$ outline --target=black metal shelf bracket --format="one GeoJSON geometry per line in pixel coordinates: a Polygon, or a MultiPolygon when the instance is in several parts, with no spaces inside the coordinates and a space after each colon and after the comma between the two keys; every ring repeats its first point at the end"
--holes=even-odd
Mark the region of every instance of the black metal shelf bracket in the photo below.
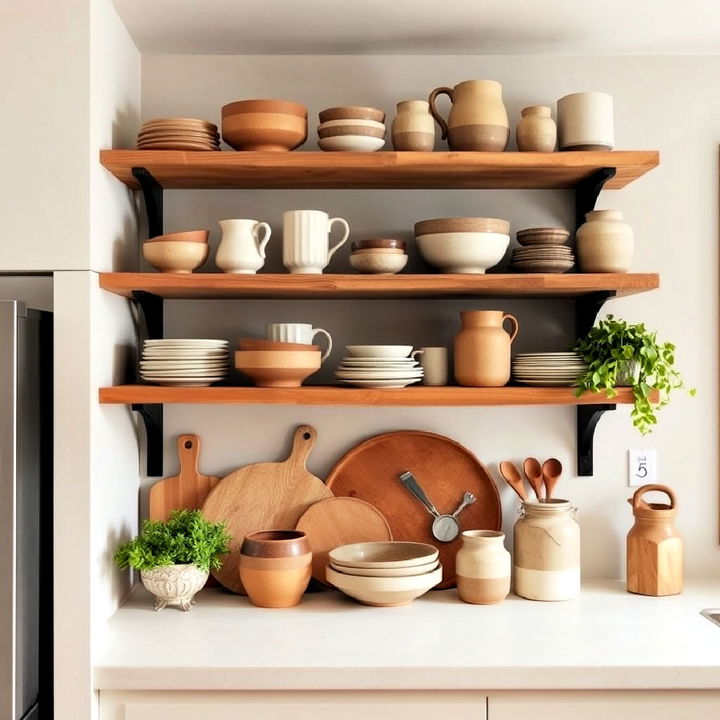
{"type": "Polygon", "coordinates": [[[575,314],[576,336],[579,338],[585,336],[593,326],[601,309],[605,303],[616,295],[616,291],[612,290],[606,291],[598,291],[576,298],[575,305],[575,314]]]}
{"type": "Polygon", "coordinates": [[[156,237],[163,234],[163,188],[149,171],[143,167],[132,167],[132,174],[139,182],[143,196],[146,210],[149,238],[156,237]]]}
{"type": "Polygon", "coordinates": [[[593,451],[594,435],[597,424],[604,413],[617,409],[615,404],[598,404],[594,405],[578,405],[577,410],[577,476],[593,476],[593,451]]]}
{"type": "Polygon", "coordinates": [[[163,404],[142,404],[132,404],[132,410],[138,412],[144,423],[146,434],[146,476],[151,477],[158,477],[163,475],[163,404]]]}
{"type": "Polygon", "coordinates": [[[576,229],[585,222],[585,215],[594,209],[600,193],[606,182],[615,176],[616,172],[616,168],[610,167],[605,167],[597,170],[589,176],[578,183],[575,189],[576,229]]]}

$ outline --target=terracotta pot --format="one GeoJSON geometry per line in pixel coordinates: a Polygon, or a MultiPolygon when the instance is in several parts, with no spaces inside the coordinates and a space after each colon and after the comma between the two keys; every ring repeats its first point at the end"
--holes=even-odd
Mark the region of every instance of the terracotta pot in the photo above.
{"type": "Polygon", "coordinates": [[[622,212],[615,210],[596,210],[586,214],[586,221],[577,231],[577,254],[582,272],[613,273],[627,272],[631,266],[634,248],[633,229],[622,220],[622,212]]]}
{"type": "Polygon", "coordinates": [[[507,114],[502,98],[502,87],[499,82],[488,80],[472,80],[460,83],[453,88],[443,87],[434,89],[429,96],[430,111],[442,129],[442,139],[447,138],[450,150],[467,151],[502,151],[506,148],[509,136],[509,123],[507,114]],[[447,122],[439,113],[435,107],[436,97],[441,94],[447,94],[453,104],[447,122]]]}
{"type": "Polygon", "coordinates": [[[394,149],[398,151],[432,151],[434,147],[435,133],[434,120],[429,111],[429,103],[422,100],[407,100],[397,104],[397,113],[392,125],[392,139],[394,149]]]}
{"type": "Polygon", "coordinates": [[[293,102],[277,100],[250,100],[234,102],[222,107],[222,135],[225,142],[236,150],[253,151],[289,151],[304,143],[307,137],[307,109],[303,106],[293,102]]]}
{"type": "Polygon", "coordinates": [[[461,315],[462,327],[455,339],[455,350],[454,367],[456,381],[461,385],[477,387],[498,387],[507,384],[510,378],[511,356],[511,344],[518,332],[518,321],[513,315],[505,314],[501,311],[463,311],[461,315]],[[503,324],[506,319],[512,320],[513,330],[509,335],[503,328],[503,324]]]}
{"type": "Polygon", "coordinates": [[[551,115],[551,108],[543,106],[531,106],[523,109],[521,113],[522,117],[517,126],[516,131],[518,151],[549,152],[554,152],[557,139],[557,127],[551,115]]]}
{"type": "Polygon", "coordinates": [[[504,547],[504,533],[490,530],[471,530],[462,533],[462,546],[456,556],[456,577],[459,596],[465,602],[473,604],[495,604],[503,601],[510,592],[511,566],[510,554],[504,547]]]}
{"type": "Polygon", "coordinates": [[[209,575],[209,571],[202,570],[193,564],[178,564],[157,567],[151,570],[143,570],[140,574],[142,583],[156,598],[154,608],[157,612],[168,606],[176,606],[185,611],[189,610],[194,602],[194,595],[204,587],[209,575]]]}
{"type": "Polygon", "coordinates": [[[310,544],[303,532],[295,531],[274,530],[251,533],[245,537],[240,550],[239,572],[242,584],[253,604],[262,607],[272,608],[291,607],[299,603],[311,577],[311,568],[312,554],[310,544]]]}

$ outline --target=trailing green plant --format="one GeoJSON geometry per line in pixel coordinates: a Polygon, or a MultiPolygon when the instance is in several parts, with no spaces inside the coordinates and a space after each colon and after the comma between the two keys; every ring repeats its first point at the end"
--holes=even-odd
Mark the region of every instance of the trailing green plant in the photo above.
{"type": "Polygon", "coordinates": [[[114,560],[120,568],[132,567],[136,570],[150,570],[161,566],[179,564],[193,564],[202,570],[219,569],[222,564],[220,557],[229,551],[228,545],[231,539],[225,523],[214,523],[205,519],[199,510],[173,510],[166,522],[146,520],[140,534],[133,539],[119,546],[114,556],[114,560]]]}
{"type": "MultiPolygon", "coordinates": [[[[643,434],[648,434],[657,422],[657,411],[668,404],[671,392],[684,387],[683,377],[675,368],[675,346],[670,342],[658,343],[655,332],[648,331],[644,324],[631,324],[609,315],[594,326],[585,337],[578,340],[572,349],[580,354],[588,365],[587,371],[577,379],[577,397],[587,391],[606,393],[609,398],[616,396],[616,386],[629,385],[633,389],[634,405],[631,414],[633,425],[643,434]]],[[[696,390],[692,389],[688,392],[693,396],[696,390]]]]}

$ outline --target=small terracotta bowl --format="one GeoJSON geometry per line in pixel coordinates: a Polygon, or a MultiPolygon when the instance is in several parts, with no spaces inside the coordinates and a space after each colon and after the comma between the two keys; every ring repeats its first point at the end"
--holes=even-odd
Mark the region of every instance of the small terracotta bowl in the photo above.
{"type": "Polygon", "coordinates": [[[238,342],[239,351],[259,351],[268,350],[291,351],[317,351],[320,349],[318,345],[295,343],[275,341],[265,339],[247,338],[240,338],[238,342]]]}
{"type": "Polygon", "coordinates": [[[357,119],[372,120],[383,124],[385,120],[385,113],[382,109],[364,106],[339,106],[323,110],[319,114],[319,119],[321,123],[334,120],[350,120],[357,119]]]}
{"type": "Polygon", "coordinates": [[[406,241],[401,239],[391,238],[369,238],[351,242],[351,248],[353,251],[362,249],[377,248],[391,248],[405,250],[406,246],[406,241]]]}
{"type": "Polygon", "coordinates": [[[208,230],[195,230],[191,231],[188,231],[165,234],[148,239],[146,242],[189,242],[206,243],[208,242],[209,232],[208,230]]]}
{"type": "Polygon", "coordinates": [[[166,241],[162,242],[147,242],[143,244],[143,255],[150,264],[162,273],[173,273],[188,274],[202,265],[208,257],[209,249],[208,243],[190,242],[181,242],[166,241]]]}

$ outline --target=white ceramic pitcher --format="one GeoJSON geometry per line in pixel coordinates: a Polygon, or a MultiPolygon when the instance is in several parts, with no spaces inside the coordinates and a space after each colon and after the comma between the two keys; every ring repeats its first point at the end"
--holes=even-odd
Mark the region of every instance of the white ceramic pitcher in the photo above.
{"type": "Polygon", "coordinates": [[[326,212],[314,210],[289,210],[283,214],[283,263],[290,272],[296,274],[321,274],[335,252],[347,241],[349,234],[349,225],[344,218],[330,218],[326,212]],[[329,246],[329,237],[332,226],[337,223],[344,227],[344,233],[341,239],[332,246],[329,246]]]}
{"type": "Polygon", "coordinates": [[[253,274],[263,267],[266,256],[265,249],[271,236],[271,229],[267,222],[261,222],[251,219],[228,219],[219,221],[222,232],[222,238],[216,254],[216,265],[226,273],[245,274],[253,274]]]}

